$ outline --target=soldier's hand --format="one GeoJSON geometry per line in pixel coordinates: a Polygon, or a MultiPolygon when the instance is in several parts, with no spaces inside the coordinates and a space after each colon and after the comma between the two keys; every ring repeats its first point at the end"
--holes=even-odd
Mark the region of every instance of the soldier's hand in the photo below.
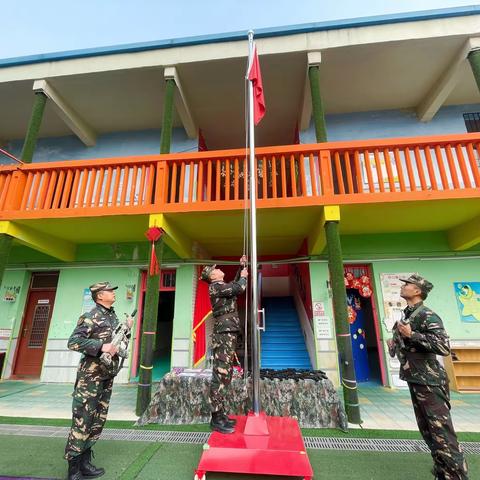
{"type": "Polygon", "coordinates": [[[241,277],[246,278],[248,277],[248,270],[245,268],[241,270],[240,275],[241,277]]]}
{"type": "Polygon", "coordinates": [[[110,354],[112,356],[116,355],[118,353],[118,349],[114,344],[110,343],[106,343],[102,345],[101,350],[102,352],[110,354]]]}
{"type": "Polygon", "coordinates": [[[406,325],[401,322],[398,322],[397,327],[398,331],[402,336],[406,338],[410,338],[412,334],[412,332],[411,325],[409,324],[406,325]]]}
{"type": "Polygon", "coordinates": [[[128,327],[131,329],[133,325],[134,321],[134,319],[130,316],[128,316],[126,320],[127,322],[128,327]]]}
{"type": "Polygon", "coordinates": [[[389,338],[388,340],[387,338],[387,344],[389,349],[392,349],[394,346],[394,342],[393,338],[389,338]]]}
{"type": "Polygon", "coordinates": [[[244,266],[244,268],[247,263],[247,259],[246,255],[243,255],[240,259],[240,265],[244,266]]]}

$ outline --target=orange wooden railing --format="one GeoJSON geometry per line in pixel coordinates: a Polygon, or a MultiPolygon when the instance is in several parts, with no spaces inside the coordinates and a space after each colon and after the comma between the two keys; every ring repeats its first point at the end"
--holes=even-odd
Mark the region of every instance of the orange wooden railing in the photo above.
{"type": "MultiPolygon", "coordinates": [[[[203,210],[234,209],[244,208],[248,191],[248,176],[245,150],[221,151],[63,162],[0,167],[0,218],[36,218],[56,216],[126,214],[203,210]]],[[[259,148],[256,152],[255,174],[257,181],[258,208],[268,207],[420,200],[450,198],[480,197],[480,133],[448,136],[330,143],[259,148]]]]}

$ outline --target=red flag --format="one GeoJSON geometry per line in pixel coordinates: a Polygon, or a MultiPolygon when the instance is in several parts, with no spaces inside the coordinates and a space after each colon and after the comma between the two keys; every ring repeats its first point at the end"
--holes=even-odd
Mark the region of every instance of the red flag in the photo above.
{"type": "Polygon", "coordinates": [[[193,364],[195,368],[205,359],[206,349],[206,320],[211,313],[211,307],[207,282],[198,281],[197,288],[193,324],[193,329],[192,333],[194,345],[193,352],[193,364]]]}
{"type": "Polygon", "coordinates": [[[257,125],[261,120],[265,114],[266,109],[263,88],[260,66],[256,48],[256,46],[254,46],[253,60],[252,61],[248,73],[248,79],[252,81],[253,87],[254,118],[254,124],[257,125]]]}

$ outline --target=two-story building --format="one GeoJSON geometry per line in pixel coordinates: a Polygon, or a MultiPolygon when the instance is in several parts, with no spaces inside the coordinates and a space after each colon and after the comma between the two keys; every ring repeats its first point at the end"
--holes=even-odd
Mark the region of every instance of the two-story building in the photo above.
{"type": "MultiPolygon", "coordinates": [[[[460,8],[294,26],[256,31],[268,113],[256,129],[258,250],[262,273],[262,300],[267,310],[262,356],[262,366],[323,369],[338,386],[339,368],[326,249],[325,221],[339,226],[357,380],[398,387],[398,365],[386,353],[386,338],[402,307],[398,294],[399,275],[418,271],[435,283],[428,304],[441,315],[454,345],[470,348],[474,359],[480,349],[480,137],[480,34],[480,8],[460,8]]],[[[0,147],[24,163],[3,155],[0,170],[0,270],[1,274],[0,333],[1,378],[37,378],[46,382],[73,381],[79,354],[67,351],[66,342],[81,312],[92,307],[87,286],[103,279],[119,285],[116,307],[119,316],[139,308],[130,355],[119,381],[133,381],[138,373],[145,291],[151,246],[144,234],[150,226],[162,227],[164,242],[154,358],[156,377],[173,367],[205,365],[205,358],[194,358],[194,342],[201,338],[208,353],[209,322],[203,325],[207,335],[193,336],[199,267],[206,261],[228,262],[242,255],[247,190],[245,108],[246,33],[214,35],[0,60],[0,147]]],[[[457,374],[460,387],[478,388],[478,369],[457,374]]]]}

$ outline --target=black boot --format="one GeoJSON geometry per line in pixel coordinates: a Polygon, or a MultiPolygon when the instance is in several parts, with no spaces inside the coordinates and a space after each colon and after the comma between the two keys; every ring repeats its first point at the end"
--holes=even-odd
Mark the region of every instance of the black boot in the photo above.
{"type": "Polygon", "coordinates": [[[232,427],[236,427],[235,426],[238,420],[230,418],[225,414],[223,414],[224,423],[232,427]]]}
{"type": "Polygon", "coordinates": [[[223,412],[213,412],[212,417],[210,423],[210,427],[215,431],[225,434],[230,434],[234,432],[234,427],[229,424],[225,423],[225,418],[223,412]]]}
{"type": "Polygon", "coordinates": [[[91,460],[93,453],[89,447],[80,457],[81,458],[80,465],[80,469],[82,476],[82,478],[87,479],[96,478],[102,476],[106,471],[102,468],[98,468],[91,464],[91,460]]]}
{"type": "Polygon", "coordinates": [[[84,478],[81,473],[80,468],[81,455],[68,460],[68,480],[83,480],[84,478]]]}

